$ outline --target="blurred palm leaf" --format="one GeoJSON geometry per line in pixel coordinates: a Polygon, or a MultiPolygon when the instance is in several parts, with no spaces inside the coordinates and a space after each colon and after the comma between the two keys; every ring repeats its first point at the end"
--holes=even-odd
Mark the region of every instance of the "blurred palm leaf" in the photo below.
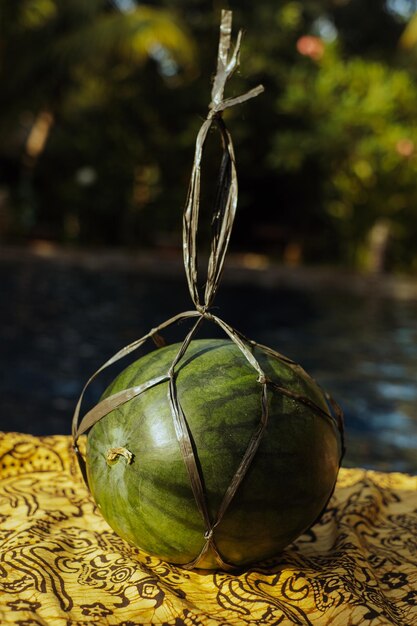
{"type": "Polygon", "coordinates": [[[173,61],[178,77],[191,73],[195,63],[195,49],[192,39],[183,26],[168,11],[144,6],[139,6],[128,12],[119,12],[106,0],[17,0],[11,3],[7,0],[0,0],[1,31],[0,36],[0,104],[4,110],[18,109],[29,103],[32,110],[52,106],[70,86],[78,67],[90,68],[91,73],[107,79],[112,69],[118,64],[124,64],[127,70],[133,70],[142,64],[158,49],[164,51],[173,61]]]}
{"type": "Polygon", "coordinates": [[[64,59],[78,62],[99,56],[103,57],[112,52],[120,55],[132,63],[143,63],[150,55],[154,47],[159,46],[166,48],[182,68],[188,69],[193,66],[195,58],[195,48],[190,37],[168,12],[149,7],[139,6],[134,11],[127,13],[110,12],[97,15],[93,24],[87,23],[60,38],[52,48],[52,54],[56,54],[58,59],[64,59]]]}
{"type": "Polygon", "coordinates": [[[417,13],[415,13],[410,19],[401,36],[400,41],[400,47],[406,50],[409,50],[415,47],[417,43],[417,13]]]}

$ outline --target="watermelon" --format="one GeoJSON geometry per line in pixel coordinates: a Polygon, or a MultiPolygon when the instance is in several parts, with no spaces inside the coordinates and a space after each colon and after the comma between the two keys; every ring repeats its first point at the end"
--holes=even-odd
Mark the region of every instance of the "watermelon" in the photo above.
{"type": "MultiPolygon", "coordinates": [[[[268,385],[268,421],[258,448],[248,470],[212,535],[216,550],[209,548],[197,563],[198,568],[213,569],[220,567],[215,550],[226,565],[241,568],[276,555],[317,520],[333,491],[342,455],[341,433],[336,420],[332,418],[323,392],[304,371],[258,345],[250,348],[266,376],[275,384],[268,385]],[[277,387],[289,389],[290,394],[283,394],[277,387]],[[301,395],[309,401],[301,403],[297,397],[301,395]]],[[[88,435],[86,457],[89,487],[104,517],[112,528],[129,543],[170,563],[186,565],[195,561],[206,544],[207,528],[197,504],[177,437],[168,396],[168,381],[163,381],[110,412],[93,426],[88,435]]],[[[216,520],[221,503],[260,421],[262,389],[256,371],[232,340],[193,340],[176,367],[176,385],[179,403],[185,415],[196,460],[201,476],[207,510],[212,521],[216,520]]],[[[104,397],[164,375],[169,369],[181,345],[175,344],[150,352],[125,369],[106,390],[104,397]]]]}

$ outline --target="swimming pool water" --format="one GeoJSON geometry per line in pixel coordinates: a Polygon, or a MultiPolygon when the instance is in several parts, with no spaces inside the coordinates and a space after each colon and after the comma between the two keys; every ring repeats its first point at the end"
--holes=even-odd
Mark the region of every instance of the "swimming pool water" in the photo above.
{"type": "MultiPolygon", "coordinates": [[[[251,338],[268,345],[298,362],[341,404],[345,414],[347,453],[343,464],[391,471],[417,472],[417,301],[379,297],[371,292],[365,296],[356,295],[348,289],[310,289],[306,292],[295,289],[228,283],[221,286],[216,303],[216,314],[251,338]]],[[[69,433],[72,412],[84,382],[109,356],[169,317],[191,307],[184,276],[176,274],[156,278],[134,269],[118,268],[101,270],[74,264],[26,260],[4,260],[0,262],[0,368],[0,429],[42,434],[69,433]]],[[[117,369],[99,379],[88,395],[87,404],[95,401],[117,369]]],[[[167,334],[167,339],[178,340],[185,336],[187,325],[181,324],[167,334]]],[[[213,329],[206,326],[202,334],[209,337],[213,329]]]]}

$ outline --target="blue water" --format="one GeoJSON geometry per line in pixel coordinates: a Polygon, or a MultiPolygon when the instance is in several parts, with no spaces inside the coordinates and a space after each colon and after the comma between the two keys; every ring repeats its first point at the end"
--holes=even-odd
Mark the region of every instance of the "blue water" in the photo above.
{"type": "MultiPolygon", "coordinates": [[[[219,292],[216,313],[252,339],[267,344],[297,361],[338,400],[345,413],[347,453],[343,464],[391,471],[417,472],[417,302],[382,298],[371,293],[365,297],[354,295],[347,290],[310,289],[306,292],[290,289],[223,284],[219,292]]],[[[160,278],[152,277],[133,269],[89,269],[80,265],[24,258],[0,261],[0,368],[0,429],[42,434],[69,433],[72,412],[83,382],[115,351],[174,314],[191,307],[183,275],[160,278]]],[[[86,403],[95,401],[117,369],[103,377],[91,390],[86,403]]],[[[184,336],[188,325],[184,324],[174,328],[167,338],[176,341],[184,336]]],[[[210,335],[212,328],[205,327],[203,335],[210,335]]]]}

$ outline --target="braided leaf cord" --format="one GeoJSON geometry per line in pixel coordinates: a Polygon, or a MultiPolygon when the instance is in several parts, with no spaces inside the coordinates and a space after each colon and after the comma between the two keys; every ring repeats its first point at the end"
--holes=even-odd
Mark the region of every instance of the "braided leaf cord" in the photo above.
{"type": "Polygon", "coordinates": [[[258,86],[242,95],[232,98],[224,98],[224,87],[238,66],[242,32],[238,34],[233,50],[231,50],[232,11],[222,11],[216,75],[214,79],[208,115],[197,134],[193,166],[183,218],[183,252],[185,272],[191,299],[196,309],[180,313],[161,324],[139,339],[121,349],[97,370],[86,383],[75,408],[72,424],[73,445],[85,480],[87,484],[85,460],[78,446],[78,438],[111,411],[143,393],[148,389],[162,383],[168,383],[168,399],[176,435],[183,460],[186,467],[195,501],[205,527],[203,548],[195,559],[182,567],[190,569],[198,566],[207,553],[211,551],[219,567],[224,570],[233,570],[234,566],[223,559],[215,543],[215,530],[222,520],[258,449],[268,422],[268,388],[272,389],[309,407],[325,419],[337,424],[343,440],[343,419],[341,409],[328,395],[329,413],[320,408],[310,399],[287,389],[267,378],[254,354],[254,348],[258,347],[307,376],[301,367],[282,355],[245,337],[221,319],[210,312],[221,278],[236,211],[238,195],[237,173],[232,138],[221,115],[225,109],[242,103],[262,93],[264,86],[258,86]],[[198,329],[205,320],[218,326],[240,350],[243,356],[255,371],[260,388],[260,418],[233,478],[225,493],[214,520],[210,515],[203,478],[187,420],[178,398],[176,382],[176,371],[198,329]],[[151,338],[158,347],[166,344],[159,332],[186,318],[196,318],[175,356],[167,373],[141,384],[118,392],[101,401],[80,419],[81,406],[86,389],[103,370],[137,349],[151,338]],[[214,124],[220,133],[223,151],[213,209],[212,226],[212,238],[204,294],[200,295],[198,271],[197,238],[199,217],[203,150],[209,131],[214,124]]]}

